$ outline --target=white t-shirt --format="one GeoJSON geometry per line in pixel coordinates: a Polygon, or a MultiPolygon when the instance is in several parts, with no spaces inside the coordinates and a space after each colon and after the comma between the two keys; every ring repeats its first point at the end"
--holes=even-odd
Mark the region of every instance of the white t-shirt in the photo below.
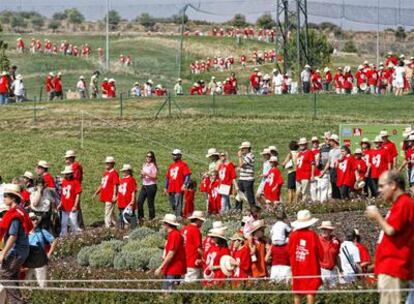
{"type": "Polygon", "coordinates": [[[404,83],[405,69],[403,66],[399,66],[395,68],[395,81],[398,83],[404,83]]]}
{"type": "Polygon", "coordinates": [[[272,226],[271,231],[271,239],[273,244],[278,245],[283,245],[287,243],[287,237],[291,230],[291,228],[289,225],[282,221],[278,221],[272,226]]]}
{"type": "Polygon", "coordinates": [[[339,255],[343,272],[345,275],[354,274],[355,274],[353,267],[355,267],[356,269],[356,264],[361,262],[360,261],[360,256],[359,251],[357,247],[353,242],[349,241],[345,241],[341,244],[340,248],[340,252],[339,255]],[[353,266],[351,266],[350,262],[352,262],[353,266]],[[348,257],[347,259],[346,255],[347,253],[348,257]]]}
{"type": "Polygon", "coordinates": [[[273,86],[282,86],[284,82],[284,78],[279,72],[279,74],[273,77],[272,82],[273,86]]]}
{"type": "Polygon", "coordinates": [[[0,184],[0,212],[9,209],[5,206],[4,201],[3,192],[4,188],[4,184],[0,184]]]}

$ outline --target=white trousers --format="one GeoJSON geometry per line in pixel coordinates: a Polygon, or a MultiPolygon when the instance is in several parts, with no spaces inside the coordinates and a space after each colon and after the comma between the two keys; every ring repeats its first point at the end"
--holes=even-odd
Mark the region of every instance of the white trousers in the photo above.
{"type": "Polygon", "coordinates": [[[46,283],[47,277],[47,272],[48,266],[46,265],[44,266],[39,268],[31,269],[27,272],[27,280],[32,280],[35,278],[37,281],[40,288],[45,288],[47,285],[47,281],[46,283]]]}
{"type": "Polygon", "coordinates": [[[60,236],[66,236],[68,232],[68,228],[69,224],[71,227],[71,231],[74,233],[78,233],[79,231],[78,218],[78,211],[70,212],[68,212],[62,211],[61,226],[61,231],[60,236]]]}
{"type": "Polygon", "coordinates": [[[278,283],[284,282],[287,283],[290,281],[292,273],[291,272],[291,268],[290,266],[282,265],[276,265],[271,267],[270,279],[278,283]]]}
{"type": "Polygon", "coordinates": [[[187,271],[184,277],[184,281],[187,283],[193,282],[201,278],[201,269],[199,268],[187,268],[186,271],[187,271]]]}
{"type": "Polygon", "coordinates": [[[325,285],[328,287],[332,287],[338,284],[338,273],[336,270],[332,270],[321,268],[321,277],[324,284],[325,285]]]}

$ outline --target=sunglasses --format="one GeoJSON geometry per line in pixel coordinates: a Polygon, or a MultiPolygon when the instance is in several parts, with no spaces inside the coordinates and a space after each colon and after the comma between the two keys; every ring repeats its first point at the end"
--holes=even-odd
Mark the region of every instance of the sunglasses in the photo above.
{"type": "Polygon", "coordinates": [[[152,155],[146,155],[147,158],[152,158],[152,155]]]}

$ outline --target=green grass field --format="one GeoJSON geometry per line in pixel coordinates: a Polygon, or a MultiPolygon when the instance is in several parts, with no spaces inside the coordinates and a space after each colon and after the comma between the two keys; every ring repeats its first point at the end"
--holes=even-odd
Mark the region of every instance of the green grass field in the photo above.
{"type": "MultiPolygon", "coordinates": [[[[228,151],[232,159],[236,159],[237,149],[241,141],[248,140],[252,142],[257,158],[257,174],[260,169],[260,151],[265,147],[272,144],[278,145],[282,160],[286,154],[288,141],[304,136],[322,135],[325,130],[337,131],[340,123],[411,123],[414,106],[414,99],[410,96],[403,97],[343,96],[319,95],[317,99],[317,112],[314,118],[314,101],[312,96],[254,97],[239,96],[216,98],[214,111],[212,97],[206,97],[174,99],[182,110],[181,115],[172,103],[172,118],[168,117],[167,106],[161,113],[159,119],[155,120],[154,115],[164,100],[156,98],[135,100],[129,99],[124,101],[123,118],[120,118],[119,101],[89,101],[43,102],[36,105],[36,121],[33,120],[33,103],[5,106],[0,109],[2,153],[3,160],[0,164],[0,173],[6,181],[20,175],[26,170],[33,170],[38,160],[45,159],[52,164],[51,172],[56,175],[64,168],[63,155],[66,149],[75,149],[85,170],[85,178],[82,202],[87,224],[103,219],[103,206],[91,198],[96,187],[99,183],[103,167],[102,161],[106,155],[113,155],[117,160],[117,169],[124,163],[129,163],[139,170],[147,150],[155,150],[158,159],[160,170],[159,187],[163,185],[163,176],[170,161],[170,153],[173,148],[183,149],[185,159],[192,169],[194,178],[199,182],[201,173],[208,167],[208,160],[204,157],[208,148],[215,147],[220,150],[228,151]],[[83,114],[84,135],[83,150],[81,146],[82,110],[83,114]]],[[[169,210],[166,197],[162,196],[160,190],[156,200],[157,212],[164,212],[169,210]]],[[[196,202],[199,209],[204,207],[203,196],[198,192],[196,202]]]]}

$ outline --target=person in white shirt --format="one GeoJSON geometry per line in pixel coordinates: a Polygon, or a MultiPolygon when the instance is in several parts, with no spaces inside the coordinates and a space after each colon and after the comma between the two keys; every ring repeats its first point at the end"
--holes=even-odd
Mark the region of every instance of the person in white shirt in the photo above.
{"type": "Polygon", "coordinates": [[[309,65],[305,65],[305,67],[303,71],[301,73],[301,78],[303,93],[306,94],[310,93],[310,88],[311,72],[311,68],[309,65]]]}
{"type": "Polygon", "coordinates": [[[86,84],[84,76],[80,76],[76,86],[77,92],[78,90],[81,99],[85,99],[86,97],[86,84]]]}
{"type": "Polygon", "coordinates": [[[361,272],[360,259],[360,254],[358,248],[354,243],[355,234],[351,228],[346,234],[346,240],[341,244],[339,256],[340,260],[340,268],[342,276],[340,279],[340,283],[352,283],[356,281],[356,274],[361,272]]]}
{"type": "Polygon", "coordinates": [[[274,91],[274,94],[277,95],[281,95],[283,90],[284,78],[282,74],[276,69],[274,69],[273,72],[272,86],[274,91]]]}
{"type": "Polygon", "coordinates": [[[16,99],[16,102],[21,102],[25,100],[26,91],[24,86],[23,79],[22,75],[18,74],[12,84],[11,89],[12,89],[16,99]]]}
{"type": "Polygon", "coordinates": [[[398,65],[395,69],[395,88],[396,88],[395,92],[395,96],[402,96],[404,88],[405,72],[404,62],[401,60],[398,65]]]}

